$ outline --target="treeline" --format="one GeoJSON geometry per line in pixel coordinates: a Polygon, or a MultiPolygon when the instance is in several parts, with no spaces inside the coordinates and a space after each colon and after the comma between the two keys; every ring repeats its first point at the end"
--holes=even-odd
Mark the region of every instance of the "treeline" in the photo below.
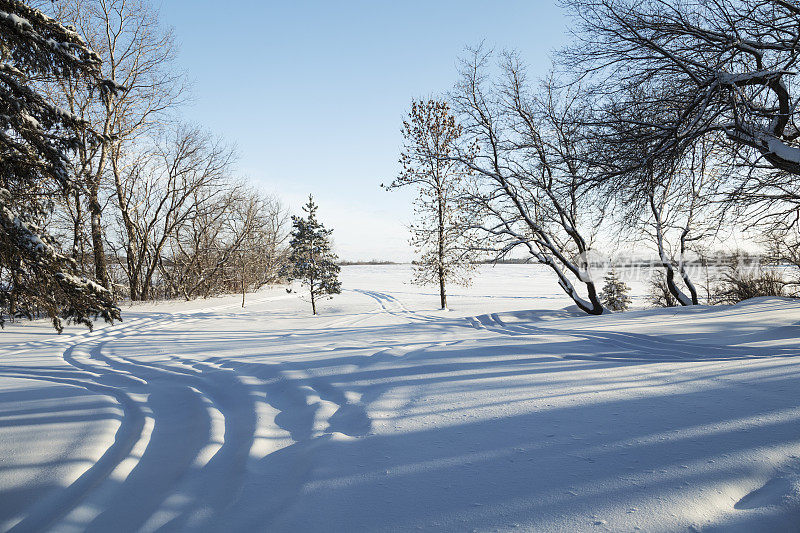
{"type": "Polygon", "coordinates": [[[183,122],[180,115],[188,93],[185,76],[174,63],[176,47],[172,33],[160,23],[153,3],[145,0],[67,0],[31,2],[4,0],[0,4],[0,86],[4,102],[0,117],[6,130],[0,147],[4,171],[17,159],[39,160],[42,164],[16,168],[18,175],[3,177],[0,188],[10,209],[4,237],[8,242],[0,262],[0,316],[31,316],[40,312],[52,317],[58,328],[61,320],[88,316],[119,316],[109,301],[142,300],[164,297],[194,298],[254,289],[277,280],[285,258],[289,216],[277,197],[262,192],[235,175],[235,150],[200,126],[183,122]],[[71,299],[62,288],[52,287],[44,298],[36,294],[31,275],[39,258],[28,256],[10,228],[22,223],[58,255],[58,265],[50,265],[49,273],[55,280],[71,276],[97,285],[104,301],[71,299]]]}
{"type": "MultiPolygon", "coordinates": [[[[553,271],[562,290],[585,312],[596,315],[605,312],[592,260],[616,246],[652,249],[658,258],[660,286],[677,305],[698,305],[701,297],[687,264],[727,245],[730,239],[749,238],[772,262],[800,267],[800,134],[795,77],[799,64],[796,43],[800,41],[800,9],[792,2],[753,0],[667,2],[662,0],[567,0],[564,4],[571,16],[572,43],[556,54],[551,72],[541,80],[530,79],[523,59],[515,52],[496,53],[481,45],[461,59],[460,77],[453,90],[438,100],[414,102],[402,130],[406,141],[401,156],[402,171],[390,187],[413,184],[421,191],[416,206],[420,215],[413,241],[420,244],[418,264],[439,286],[445,306],[445,282],[463,266],[488,258],[500,261],[510,257],[543,264],[553,271]]],[[[732,267],[729,282],[755,288],[751,293],[797,294],[797,278],[772,281],[773,271],[751,280],[732,267]]]]}

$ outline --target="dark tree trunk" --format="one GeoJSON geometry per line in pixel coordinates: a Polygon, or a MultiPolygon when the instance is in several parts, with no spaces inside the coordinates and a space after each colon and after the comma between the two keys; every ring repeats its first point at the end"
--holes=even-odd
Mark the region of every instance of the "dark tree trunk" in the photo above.
{"type": "Polygon", "coordinates": [[[681,272],[682,278],[684,282],[690,293],[691,300],[693,305],[699,305],[699,300],[698,293],[696,288],[689,278],[688,275],[682,267],[681,272]]]}
{"type": "Polygon", "coordinates": [[[447,305],[446,295],[445,288],[445,283],[443,269],[440,265],[439,270],[439,277],[440,299],[441,309],[446,309],[447,305]]]}
{"type": "Polygon", "coordinates": [[[591,283],[586,283],[589,300],[591,304],[591,307],[583,310],[589,314],[594,315],[600,315],[603,313],[604,309],[598,297],[595,285],[592,281],[591,283]]]}
{"type": "Polygon", "coordinates": [[[76,190],[74,193],[75,214],[73,222],[73,236],[72,257],[79,265],[81,273],[84,273],[85,260],[83,248],[82,228],[83,214],[81,204],[80,193],[76,190]]]}
{"type": "MultiPolygon", "coordinates": [[[[309,277],[310,281],[310,290],[312,309],[312,315],[316,315],[315,295],[314,290],[314,279],[313,274],[309,277]]],[[[316,264],[315,259],[313,249],[314,251],[314,241],[312,236],[310,245],[311,253],[310,260],[311,264],[316,264]]]]}
{"type": "Polygon", "coordinates": [[[12,286],[10,291],[9,310],[11,320],[13,323],[16,313],[17,315],[17,304],[20,281],[19,274],[19,269],[21,262],[21,258],[16,257],[13,261],[13,268],[11,273],[12,281],[12,286]]]}
{"type": "MultiPolygon", "coordinates": [[[[698,302],[696,290],[691,290],[691,301],[689,301],[684,293],[680,290],[675,282],[675,273],[671,264],[663,263],[666,271],[666,280],[667,286],[670,292],[675,298],[678,303],[683,306],[696,305],[698,302]]],[[[689,285],[690,289],[694,289],[693,285],[689,285]]]]}
{"type": "Polygon", "coordinates": [[[686,296],[680,289],[675,282],[675,271],[672,264],[668,261],[662,258],[662,266],[664,267],[666,274],[666,284],[669,291],[679,305],[683,306],[698,305],[698,299],[696,290],[690,282],[686,285],[690,288],[691,295],[691,299],[686,296]]]}
{"type": "Polygon", "coordinates": [[[241,281],[242,303],[242,308],[246,307],[245,306],[245,295],[246,291],[245,278],[245,270],[244,259],[240,263],[241,281]]]}
{"type": "Polygon", "coordinates": [[[101,221],[102,208],[98,199],[99,189],[99,184],[95,183],[91,185],[88,205],[91,219],[91,232],[95,273],[95,277],[102,286],[107,289],[111,289],[107,270],[107,266],[103,240],[103,235],[101,221]]]}

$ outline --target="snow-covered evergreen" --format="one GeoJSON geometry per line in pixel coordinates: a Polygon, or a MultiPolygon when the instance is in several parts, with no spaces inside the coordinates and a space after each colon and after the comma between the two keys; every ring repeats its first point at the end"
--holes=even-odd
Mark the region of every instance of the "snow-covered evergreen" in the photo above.
{"type": "Polygon", "coordinates": [[[77,186],[67,172],[68,154],[77,147],[77,133],[87,125],[68,112],[54,105],[39,92],[37,83],[44,81],[82,80],[94,87],[99,97],[109,92],[111,86],[99,78],[99,58],[76,33],[18,0],[0,0],[0,168],[4,169],[0,176],[0,326],[5,315],[30,317],[40,313],[48,315],[60,331],[63,319],[91,326],[92,319],[99,317],[109,320],[119,318],[119,311],[114,305],[111,293],[93,281],[78,275],[72,260],[61,253],[59,244],[44,232],[43,226],[50,210],[52,194],[73,191],[77,186]]]}
{"type": "Polygon", "coordinates": [[[602,302],[605,307],[613,311],[623,311],[627,310],[631,302],[629,295],[630,289],[627,284],[620,280],[615,269],[612,268],[610,272],[603,278],[605,282],[600,296],[602,302]]]}
{"type": "Polygon", "coordinates": [[[338,278],[340,268],[336,263],[338,257],[332,252],[329,238],[333,230],[326,229],[322,223],[317,220],[316,213],[318,206],[313,202],[313,198],[310,194],[308,202],[303,208],[307,215],[306,218],[296,216],[292,217],[293,229],[290,242],[291,250],[288,276],[289,280],[298,280],[309,289],[313,314],[317,314],[316,301],[319,297],[327,296],[330,297],[341,292],[341,284],[338,278]]]}

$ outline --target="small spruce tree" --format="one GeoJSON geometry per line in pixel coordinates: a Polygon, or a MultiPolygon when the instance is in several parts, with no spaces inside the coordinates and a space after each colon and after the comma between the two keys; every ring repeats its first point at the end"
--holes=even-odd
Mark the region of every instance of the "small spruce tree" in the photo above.
{"type": "Polygon", "coordinates": [[[303,285],[308,287],[311,299],[312,313],[316,315],[316,300],[322,296],[331,297],[341,292],[341,284],[338,278],[340,268],[336,263],[337,257],[331,250],[329,238],[332,231],[327,229],[316,218],[317,205],[313,202],[313,198],[310,194],[308,202],[302,209],[308,214],[306,218],[296,216],[292,217],[293,230],[291,235],[288,280],[300,280],[303,285]]]}
{"type": "Polygon", "coordinates": [[[628,294],[630,288],[623,282],[619,278],[616,271],[612,268],[610,272],[604,277],[605,283],[601,293],[601,300],[604,306],[613,311],[625,311],[629,307],[631,300],[628,294]]]}

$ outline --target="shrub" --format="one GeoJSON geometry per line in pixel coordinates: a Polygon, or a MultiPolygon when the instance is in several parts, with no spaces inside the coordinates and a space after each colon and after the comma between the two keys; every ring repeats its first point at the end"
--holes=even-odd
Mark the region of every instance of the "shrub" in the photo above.
{"type": "Polygon", "coordinates": [[[721,279],[712,289],[711,298],[713,304],[734,304],[752,298],[766,296],[786,296],[786,289],[787,283],[780,274],[774,270],[765,269],[758,265],[749,265],[738,262],[730,265],[722,275],[721,279]]]}

